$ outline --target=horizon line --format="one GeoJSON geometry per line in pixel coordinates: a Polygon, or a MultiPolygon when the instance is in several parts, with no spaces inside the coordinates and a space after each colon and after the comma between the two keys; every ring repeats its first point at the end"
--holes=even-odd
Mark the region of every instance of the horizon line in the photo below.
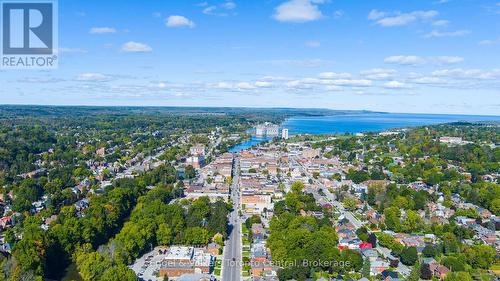
{"type": "Polygon", "coordinates": [[[469,116],[500,117],[500,115],[488,114],[478,114],[456,113],[436,113],[414,112],[403,112],[381,111],[365,109],[336,109],[316,107],[286,107],[274,106],[270,107],[260,106],[220,106],[178,105],[92,105],[74,104],[68,105],[46,104],[9,104],[0,103],[0,107],[10,106],[21,107],[53,107],[68,108],[72,107],[93,108],[178,108],[221,109],[257,109],[278,110],[282,109],[289,110],[323,110],[327,111],[362,112],[372,113],[391,114],[405,114],[428,115],[448,115],[469,116]]]}

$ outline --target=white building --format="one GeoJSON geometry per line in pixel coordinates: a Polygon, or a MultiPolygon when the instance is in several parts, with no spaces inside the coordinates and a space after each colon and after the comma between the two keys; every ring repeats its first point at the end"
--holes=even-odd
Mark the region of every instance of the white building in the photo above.
{"type": "Polygon", "coordinates": [[[282,130],[282,138],[286,140],[289,138],[289,130],[285,128],[282,130]]]}
{"type": "Polygon", "coordinates": [[[257,125],[255,128],[255,132],[256,136],[261,137],[267,136],[268,137],[274,137],[279,136],[279,126],[268,122],[265,122],[267,123],[257,125]]]}
{"type": "Polygon", "coordinates": [[[190,148],[190,154],[194,156],[204,156],[205,154],[205,146],[203,145],[195,145],[190,148]]]}
{"type": "Polygon", "coordinates": [[[474,142],[464,140],[460,137],[454,137],[444,136],[446,137],[441,137],[439,140],[440,143],[443,143],[449,145],[464,145],[473,143],[474,142]]]}
{"type": "Polygon", "coordinates": [[[194,167],[192,168],[199,169],[203,167],[205,163],[205,159],[204,156],[191,156],[186,159],[186,165],[190,165],[194,167]]]}
{"type": "Polygon", "coordinates": [[[278,125],[270,124],[267,126],[266,127],[266,135],[269,137],[275,137],[279,135],[279,127],[278,125]]]}
{"type": "Polygon", "coordinates": [[[256,128],[256,136],[264,136],[265,134],[265,125],[257,125],[256,128]]]}
{"type": "Polygon", "coordinates": [[[462,138],[460,137],[452,137],[444,136],[446,137],[441,137],[440,140],[441,143],[454,144],[460,144],[462,142],[462,138]]]}
{"type": "Polygon", "coordinates": [[[198,274],[202,273],[205,274],[210,272],[214,259],[212,255],[203,251],[202,249],[196,249],[192,247],[178,246],[171,246],[168,250],[164,259],[160,263],[159,274],[161,278],[166,275],[169,277],[178,277],[185,274],[198,274]]]}

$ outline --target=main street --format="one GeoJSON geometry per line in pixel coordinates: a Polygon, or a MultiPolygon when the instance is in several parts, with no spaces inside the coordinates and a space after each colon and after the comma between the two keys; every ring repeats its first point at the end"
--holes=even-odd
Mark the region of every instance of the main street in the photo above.
{"type": "Polygon", "coordinates": [[[241,274],[242,270],[241,265],[242,260],[241,253],[241,223],[238,212],[239,208],[239,202],[240,198],[239,193],[239,158],[235,158],[235,162],[233,168],[233,181],[231,189],[231,198],[233,205],[233,210],[229,216],[229,225],[230,233],[224,248],[224,255],[222,277],[222,281],[232,281],[241,280],[241,274]]]}

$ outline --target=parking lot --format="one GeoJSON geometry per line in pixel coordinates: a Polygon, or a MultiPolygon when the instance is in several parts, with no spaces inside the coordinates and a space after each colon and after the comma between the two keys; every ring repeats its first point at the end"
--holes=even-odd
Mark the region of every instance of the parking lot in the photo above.
{"type": "Polygon", "coordinates": [[[165,258],[165,255],[160,255],[159,250],[165,248],[157,247],[152,251],[144,255],[135,261],[135,263],[130,267],[136,274],[139,278],[139,280],[150,281],[159,281],[163,280],[157,276],[160,266],[161,261],[165,258]]]}

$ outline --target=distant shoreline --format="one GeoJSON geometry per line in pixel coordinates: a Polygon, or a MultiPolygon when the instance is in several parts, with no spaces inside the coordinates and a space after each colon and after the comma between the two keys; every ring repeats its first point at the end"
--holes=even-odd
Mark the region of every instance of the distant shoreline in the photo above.
{"type": "Polygon", "coordinates": [[[155,111],[169,111],[195,114],[196,113],[213,114],[239,112],[251,112],[262,111],[294,113],[298,115],[311,116],[333,116],[349,114],[406,114],[425,115],[448,116],[462,116],[485,117],[500,117],[500,115],[488,115],[460,113],[436,113],[414,112],[396,112],[380,111],[348,109],[310,108],[284,107],[255,107],[225,106],[218,107],[210,106],[144,106],[122,105],[47,105],[25,104],[0,104],[0,114],[4,111],[19,109],[29,109],[33,110],[40,109],[54,109],[58,110],[71,109],[77,109],[93,111],[93,110],[126,111],[134,110],[155,111]]]}

